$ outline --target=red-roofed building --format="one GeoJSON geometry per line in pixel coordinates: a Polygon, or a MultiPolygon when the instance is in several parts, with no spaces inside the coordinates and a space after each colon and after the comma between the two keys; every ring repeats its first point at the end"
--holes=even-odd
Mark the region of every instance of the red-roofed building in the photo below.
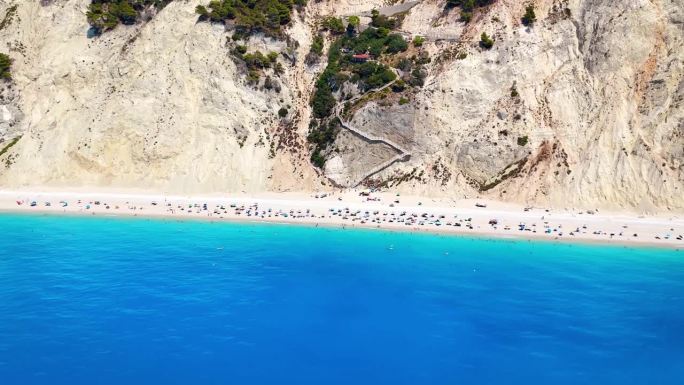
{"type": "Polygon", "coordinates": [[[367,53],[363,53],[365,54],[356,54],[352,56],[352,60],[356,62],[362,62],[362,63],[367,61],[370,59],[370,55],[367,53]]]}

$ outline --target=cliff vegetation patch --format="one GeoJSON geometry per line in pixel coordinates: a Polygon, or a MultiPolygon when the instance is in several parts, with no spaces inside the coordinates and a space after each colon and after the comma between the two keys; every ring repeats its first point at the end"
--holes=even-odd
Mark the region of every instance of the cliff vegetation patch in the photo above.
{"type": "Polygon", "coordinates": [[[237,36],[248,36],[255,33],[263,33],[269,37],[282,38],[282,27],[287,25],[291,22],[292,12],[295,7],[302,7],[306,5],[306,0],[214,0],[205,5],[198,5],[195,10],[201,21],[206,21],[225,24],[234,27],[237,36]]]}
{"type": "MultiPolygon", "coordinates": [[[[247,79],[248,83],[254,86],[259,85],[261,77],[266,74],[268,69],[274,76],[279,76],[284,73],[284,67],[278,60],[279,54],[273,51],[265,54],[259,51],[251,53],[247,53],[247,46],[243,45],[237,45],[232,52],[239,66],[244,66],[247,74],[247,79]]],[[[280,92],[281,88],[279,84],[274,79],[267,75],[265,78],[263,86],[265,90],[280,92]]]]}
{"type": "Polygon", "coordinates": [[[1,149],[0,150],[0,157],[1,157],[11,149],[21,138],[21,136],[19,136],[13,139],[1,149]]]}
{"type": "Polygon", "coordinates": [[[97,34],[99,34],[115,28],[119,24],[129,25],[134,24],[140,20],[145,12],[150,10],[159,11],[174,0],[92,0],[89,6],[86,14],[88,22],[97,34]]]}
{"type": "Polygon", "coordinates": [[[471,21],[473,17],[475,11],[479,8],[492,4],[496,0],[447,0],[446,7],[451,8],[460,7],[460,17],[463,22],[467,23],[471,21]]]}
{"type": "Polygon", "coordinates": [[[4,79],[7,80],[11,79],[11,67],[12,61],[10,57],[6,54],[4,53],[0,53],[0,79],[4,79]]]}
{"type": "MultiPolygon", "coordinates": [[[[340,114],[346,118],[359,106],[374,98],[386,99],[388,104],[407,104],[410,100],[405,94],[413,86],[419,87],[423,85],[426,74],[423,65],[430,61],[428,56],[419,50],[424,41],[418,40],[418,44],[410,44],[403,35],[394,31],[400,26],[399,18],[383,16],[376,9],[372,13],[371,23],[361,31],[358,17],[353,16],[343,19],[331,17],[324,19],[321,25],[323,31],[327,33],[332,42],[328,51],[328,64],[317,80],[311,101],[314,118],[310,126],[309,143],[312,151],[311,160],[315,166],[322,168],[325,163],[325,155],[332,151],[329,147],[337,136],[340,114]],[[340,109],[340,103],[344,103],[344,109],[340,109]]],[[[323,35],[319,35],[310,55],[318,55],[322,48],[323,35]]]]}
{"type": "Polygon", "coordinates": [[[0,23],[0,31],[4,30],[7,27],[12,23],[17,13],[17,5],[12,5],[7,9],[4,17],[0,23]]]}

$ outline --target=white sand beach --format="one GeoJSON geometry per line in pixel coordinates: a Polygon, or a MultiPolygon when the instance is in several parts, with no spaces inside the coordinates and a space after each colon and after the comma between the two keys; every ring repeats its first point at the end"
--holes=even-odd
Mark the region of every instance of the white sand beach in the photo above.
{"type": "Polygon", "coordinates": [[[618,213],[599,211],[592,209],[549,209],[542,207],[529,207],[493,201],[468,199],[460,200],[432,199],[358,190],[341,193],[279,193],[191,196],[179,196],[132,191],[62,191],[43,189],[45,191],[20,191],[0,190],[0,211],[9,212],[107,216],[163,217],[171,219],[201,219],[215,221],[269,222],[352,228],[376,228],[388,230],[416,231],[494,237],[609,243],[644,246],[654,246],[684,249],[684,214],[641,215],[637,213],[618,213]]]}

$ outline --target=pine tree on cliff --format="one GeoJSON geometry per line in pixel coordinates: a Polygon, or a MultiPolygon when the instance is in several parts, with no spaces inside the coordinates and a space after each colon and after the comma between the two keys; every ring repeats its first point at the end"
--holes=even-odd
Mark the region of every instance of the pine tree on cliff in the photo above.
{"type": "Polygon", "coordinates": [[[10,57],[6,54],[2,53],[0,53],[0,79],[11,79],[11,74],[10,70],[12,61],[10,57]]]}
{"type": "Polygon", "coordinates": [[[526,26],[531,26],[536,21],[536,17],[534,9],[534,5],[531,4],[526,7],[526,12],[522,19],[522,23],[526,26]]]}

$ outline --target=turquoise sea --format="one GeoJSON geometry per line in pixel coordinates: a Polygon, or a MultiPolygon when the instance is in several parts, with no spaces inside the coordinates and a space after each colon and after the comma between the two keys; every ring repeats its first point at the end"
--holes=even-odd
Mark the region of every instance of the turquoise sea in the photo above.
{"type": "Polygon", "coordinates": [[[602,384],[682,384],[684,380],[684,253],[677,251],[477,239],[433,235],[272,225],[136,219],[13,215],[0,214],[0,385],[251,384],[602,384]]]}

